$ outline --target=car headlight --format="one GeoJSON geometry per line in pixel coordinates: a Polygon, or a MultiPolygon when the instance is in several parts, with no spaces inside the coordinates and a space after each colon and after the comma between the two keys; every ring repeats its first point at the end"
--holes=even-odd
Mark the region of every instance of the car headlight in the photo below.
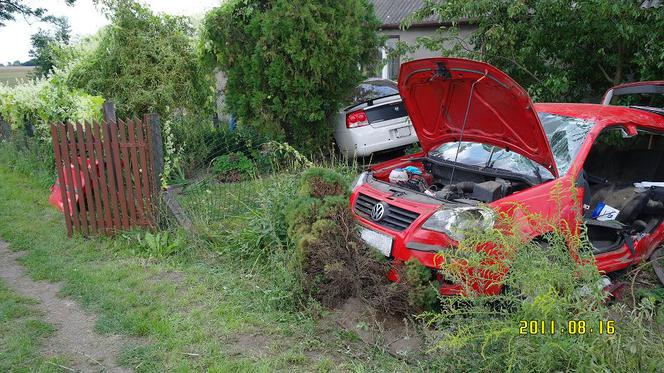
{"type": "Polygon", "coordinates": [[[368,176],[368,172],[366,171],[364,172],[363,172],[355,179],[351,185],[351,191],[354,191],[359,187],[365,183],[368,176]]]}
{"type": "Polygon", "coordinates": [[[493,228],[495,221],[495,213],[491,209],[483,207],[459,207],[455,208],[443,208],[435,213],[423,224],[422,228],[429,230],[445,233],[453,239],[457,241],[463,240],[466,234],[473,232],[483,233],[493,228]]]}

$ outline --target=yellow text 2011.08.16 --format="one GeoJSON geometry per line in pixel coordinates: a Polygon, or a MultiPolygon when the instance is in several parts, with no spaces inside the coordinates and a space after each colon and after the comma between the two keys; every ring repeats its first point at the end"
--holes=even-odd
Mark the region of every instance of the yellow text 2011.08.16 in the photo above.
{"type": "Polygon", "coordinates": [[[615,320],[602,320],[595,322],[588,322],[584,320],[570,320],[566,322],[558,322],[554,320],[521,320],[519,323],[519,334],[524,335],[554,335],[558,334],[581,335],[596,333],[602,335],[611,335],[616,333],[615,320]]]}

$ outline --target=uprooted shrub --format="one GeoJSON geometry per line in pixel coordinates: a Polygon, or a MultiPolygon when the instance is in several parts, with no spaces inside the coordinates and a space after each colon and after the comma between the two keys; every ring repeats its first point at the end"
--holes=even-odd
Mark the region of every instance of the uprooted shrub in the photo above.
{"type": "Polygon", "coordinates": [[[302,288],[306,296],[311,297],[327,307],[337,307],[350,297],[360,297],[376,308],[392,314],[410,314],[417,313],[429,308],[437,300],[436,291],[428,285],[432,272],[417,262],[408,263],[399,268],[400,282],[392,283],[388,281],[387,274],[390,269],[390,263],[375,250],[366,246],[358,233],[354,219],[348,205],[347,184],[342,176],[332,170],[321,168],[311,168],[303,175],[298,196],[290,205],[286,213],[289,237],[296,243],[298,254],[298,269],[301,275],[302,288]]]}

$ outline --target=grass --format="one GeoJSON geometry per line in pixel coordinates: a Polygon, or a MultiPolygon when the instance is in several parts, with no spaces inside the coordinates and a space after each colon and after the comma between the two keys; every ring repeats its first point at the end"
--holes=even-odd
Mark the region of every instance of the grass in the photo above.
{"type": "Polygon", "coordinates": [[[40,350],[44,347],[48,337],[55,331],[52,326],[42,320],[42,316],[35,308],[34,301],[20,296],[8,289],[4,284],[0,281],[0,371],[7,372],[25,372],[29,371],[52,372],[60,371],[57,365],[66,365],[66,361],[58,357],[45,358],[41,356],[40,350]]]}
{"type": "MultiPolygon", "coordinates": [[[[140,232],[129,232],[114,239],[67,239],[62,217],[47,204],[48,191],[39,177],[26,175],[8,166],[7,149],[0,147],[0,222],[0,237],[11,243],[13,249],[27,251],[21,261],[34,279],[61,282],[63,293],[79,302],[87,310],[98,314],[97,332],[124,334],[131,342],[122,353],[121,364],[139,372],[204,370],[217,371],[272,371],[276,370],[313,371],[317,370],[364,371],[399,371],[418,370],[376,348],[354,341],[338,327],[325,324],[280,301],[282,276],[263,266],[254,266],[255,261],[236,255],[226,245],[184,240],[174,254],[166,256],[154,252],[136,239],[140,232]]],[[[236,206],[236,211],[251,214],[253,210],[244,208],[243,201],[228,200],[227,205],[236,206]]],[[[39,369],[39,362],[28,363],[29,370],[39,369]]],[[[33,337],[31,343],[38,343],[39,338],[33,337]]],[[[180,232],[172,232],[174,236],[182,237],[180,232]]]]}
{"type": "Polygon", "coordinates": [[[33,71],[34,67],[24,66],[8,66],[4,67],[0,67],[0,84],[6,84],[10,86],[14,86],[22,79],[27,79],[30,73],[33,71]]]}

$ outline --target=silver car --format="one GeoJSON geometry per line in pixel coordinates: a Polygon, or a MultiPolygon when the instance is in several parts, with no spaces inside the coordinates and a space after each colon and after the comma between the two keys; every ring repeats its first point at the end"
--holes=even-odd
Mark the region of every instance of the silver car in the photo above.
{"type": "Polygon", "coordinates": [[[343,157],[365,157],[377,152],[408,146],[419,141],[398,91],[396,82],[384,79],[370,79],[365,81],[355,89],[351,105],[342,110],[334,116],[334,137],[343,157]]]}

